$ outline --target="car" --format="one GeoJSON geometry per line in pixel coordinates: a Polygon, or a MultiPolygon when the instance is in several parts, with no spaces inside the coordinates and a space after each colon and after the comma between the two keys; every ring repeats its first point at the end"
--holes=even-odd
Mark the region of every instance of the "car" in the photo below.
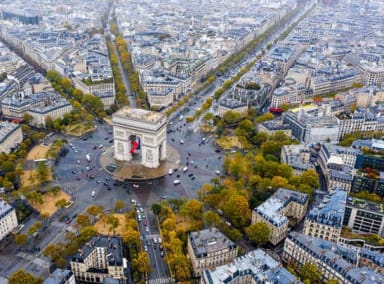
{"type": "Polygon", "coordinates": [[[136,204],[137,202],[134,198],[133,200],[132,198],[131,203],[136,204]]]}
{"type": "Polygon", "coordinates": [[[109,143],[113,143],[114,141],[112,138],[110,141],[109,139],[109,143]]]}
{"type": "Polygon", "coordinates": [[[80,164],[82,162],[79,160],[77,160],[77,164],[80,164]]]}
{"type": "Polygon", "coordinates": [[[108,190],[110,190],[108,191],[112,190],[112,188],[108,186],[107,189],[108,190]]]}
{"type": "Polygon", "coordinates": [[[147,240],[146,244],[147,242],[147,246],[150,246],[151,244],[151,240],[149,240],[151,239],[147,240]]]}
{"type": "Polygon", "coordinates": [[[149,233],[150,232],[149,227],[146,227],[145,231],[147,232],[145,233],[149,233]]]}
{"type": "Polygon", "coordinates": [[[168,174],[168,175],[172,175],[174,172],[174,170],[173,169],[169,169],[168,174]]]}
{"type": "Polygon", "coordinates": [[[148,225],[147,220],[144,220],[143,224],[145,225],[143,226],[147,226],[148,225]]]}
{"type": "Polygon", "coordinates": [[[109,131],[108,134],[113,134],[113,131],[109,131]]]}
{"type": "Polygon", "coordinates": [[[94,145],[93,150],[96,150],[97,148],[97,146],[95,146],[94,145]]]}
{"type": "Polygon", "coordinates": [[[184,144],[184,140],[180,140],[179,144],[180,142],[180,144],[184,144]]]}
{"type": "Polygon", "coordinates": [[[161,251],[160,254],[161,257],[164,257],[164,251],[161,251]]]}
{"type": "Polygon", "coordinates": [[[218,169],[216,172],[216,175],[220,175],[220,171],[218,169]]]}
{"type": "Polygon", "coordinates": [[[139,188],[139,186],[140,185],[136,184],[131,185],[135,188],[139,188]]]}
{"type": "Polygon", "coordinates": [[[188,167],[186,165],[183,169],[183,173],[184,172],[188,171],[188,167]]]}
{"type": "Polygon", "coordinates": [[[96,183],[99,184],[102,182],[99,180],[97,180],[96,183]]]}
{"type": "Polygon", "coordinates": [[[76,170],[72,170],[72,174],[76,174],[77,173],[76,170]]]}
{"type": "Polygon", "coordinates": [[[147,245],[144,245],[144,250],[147,251],[148,251],[148,249],[147,245]]]}
{"type": "Polygon", "coordinates": [[[96,177],[92,175],[89,176],[90,179],[94,179],[96,177]]]}
{"type": "Polygon", "coordinates": [[[155,244],[159,243],[158,242],[157,238],[153,238],[154,245],[155,244]]]}
{"type": "Polygon", "coordinates": [[[108,140],[109,138],[110,137],[105,137],[104,140],[108,140]]]}
{"type": "Polygon", "coordinates": [[[163,199],[167,199],[168,198],[167,195],[162,195],[161,199],[162,198],[163,199]]]}
{"type": "Polygon", "coordinates": [[[160,251],[164,251],[162,250],[164,249],[162,245],[159,245],[159,246],[160,251]]]}
{"type": "Polygon", "coordinates": [[[93,197],[94,198],[96,194],[96,192],[94,191],[91,192],[91,197],[93,197]]]}
{"type": "Polygon", "coordinates": [[[159,244],[163,243],[162,242],[162,240],[159,236],[157,239],[159,244]]]}
{"type": "Polygon", "coordinates": [[[177,185],[181,183],[181,181],[177,179],[178,180],[174,180],[174,185],[177,185]]]}

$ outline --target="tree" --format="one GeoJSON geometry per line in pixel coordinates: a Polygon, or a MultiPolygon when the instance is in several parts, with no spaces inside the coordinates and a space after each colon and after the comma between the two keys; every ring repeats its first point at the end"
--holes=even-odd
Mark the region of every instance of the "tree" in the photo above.
{"type": "Polygon", "coordinates": [[[181,211],[183,214],[193,219],[198,219],[200,220],[202,216],[203,206],[203,204],[199,201],[195,199],[190,199],[192,200],[189,200],[182,206],[181,211]]]}
{"type": "Polygon", "coordinates": [[[151,208],[152,212],[157,216],[159,216],[161,212],[162,206],[160,204],[156,203],[154,203],[151,208]]]}
{"type": "Polygon", "coordinates": [[[40,284],[44,281],[40,278],[38,278],[29,273],[25,272],[24,270],[20,269],[11,275],[8,279],[8,283],[11,284],[40,284]]]}
{"type": "Polygon", "coordinates": [[[85,226],[87,227],[82,227],[80,230],[79,239],[82,241],[87,241],[91,239],[91,238],[97,234],[97,230],[94,227],[90,226],[85,226]]]}
{"type": "Polygon", "coordinates": [[[108,215],[104,218],[106,218],[106,223],[110,226],[108,227],[111,232],[112,230],[113,235],[115,234],[115,230],[119,225],[119,220],[116,216],[112,215],[108,215]]]}
{"type": "Polygon", "coordinates": [[[91,225],[91,221],[88,215],[83,214],[79,214],[77,217],[76,221],[77,225],[81,226],[79,227],[83,227],[90,226],[91,225]]]}
{"type": "Polygon", "coordinates": [[[336,279],[329,279],[327,282],[327,284],[339,284],[339,281],[336,279]]]}
{"type": "Polygon", "coordinates": [[[312,188],[317,188],[319,187],[319,183],[318,176],[315,170],[313,169],[309,169],[305,171],[304,171],[301,176],[301,183],[309,185],[312,188]]]}
{"type": "Polygon", "coordinates": [[[271,187],[275,189],[280,188],[286,188],[288,185],[288,181],[287,179],[280,176],[274,176],[272,179],[271,183],[271,187]]]}
{"type": "Polygon", "coordinates": [[[86,212],[92,216],[93,216],[94,221],[97,215],[98,216],[103,212],[104,208],[102,205],[91,205],[91,206],[87,208],[86,212]]]}
{"type": "Polygon", "coordinates": [[[241,119],[241,115],[238,113],[232,111],[228,111],[223,114],[223,119],[227,124],[231,124],[235,123],[241,119]]]}
{"type": "Polygon", "coordinates": [[[28,236],[24,234],[18,234],[16,235],[15,236],[15,242],[18,246],[22,246],[25,245],[28,239],[28,236]]]}
{"type": "Polygon", "coordinates": [[[253,242],[259,246],[267,242],[269,239],[270,230],[267,224],[262,222],[258,222],[254,224],[253,224],[246,228],[246,233],[249,239],[253,242]]]}
{"type": "Polygon", "coordinates": [[[318,268],[315,264],[310,263],[306,263],[301,267],[299,275],[302,280],[302,281],[309,280],[311,284],[321,283],[320,278],[321,280],[321,274],[318,268]]]}
{"type": "Polygon", "coordinates": [[[48,181],[49,175],[49,169],[47,163],[43,162],[39,162],[37,168],[37,172],[38,178],[41,183],[48,181]]]}
{"type": "Polygon", "coordinates": [[[30,124],[32,122],[33,118],[33,116],[28,113],[26,113],[23,115],[23,119],[26,124],[30,124]]]}
{"type": "Polygon", "coordinates": [[[130,245],[134,244],[139,245],[140,239],[140,232],[139,232],[133,228],[129,227],[128,227],[123,234],[122,238],[124,243],[130,245]]]}
{"type": "Polygon", "coordinates": [[[280,105],[279,108],[281,108],[283,112],[285,112],[289,110],[290,106],[290,104],[288,103],[284,103],[280,105]]]}
{"type": "Polygon", "coordinates": [[[52,261],[54,262],[61,257],[62,257],[63,253],[64,244],[62,243],[58,243],[56,244],[50,244],[44,249],[43,254],[45,256],[51,258],[52,261]]]}
{"type": "Polygon", "coordinates": [[[120,211],[125,208],[125,202],[121,200],[116,200],[115,203],[115,208],[118,212],[122,212],[120,211]]]}
{"type": "Polygon", "coordinates": [[[133,260],[134,264],[135,267],[136,265],[136,269],[141,273],[148,273],[152,271],[152,267],[151,266],[149,257],[147,253],[145,252],[139,252],[137,258],[133,260]]]}
{"type": "Polygon", "coordinates": [[[207,211],[203,214],[203,218],[207,226],[217,226],[221,220],[219,215],[215,213],[212,211],[207,211]]]}
{"type": "Polygon", "coordinates": [[[234,195],[228,200],[226,202],[223,208],[224,213],[225,215],[231,222],[234,226],[239,227],[245,226],[249,221],[251,213],[250,209],[249,208],[248,201],[244,196],[240,195],[234,195]]]}
{"type": "Polygon", "coordinates": [[[63,198],[64,199],[61,199],[55,202],[55,206],[57,209],[61,209],[68,205],[68,201],[67,200],[63,198]]]}
{"type": "Polygon", "coordinates": [[[181,255],[174,255],[170,257],[170,261],[169,262],[171,267],[174,272],[176,279],[181,282],[185,281],[191,278],[191,265],[189,260],[188,259],[185,255],[179,254],[181,255]]]}

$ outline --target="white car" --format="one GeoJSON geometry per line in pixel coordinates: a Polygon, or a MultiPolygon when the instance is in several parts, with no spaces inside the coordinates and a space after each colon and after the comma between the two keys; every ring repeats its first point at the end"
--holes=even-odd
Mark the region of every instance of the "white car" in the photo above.
{"type": "Polygon", "coordinates": [[[139,186],[140,185],[136,184],[131,185],[135,188],[139,188],[139,186]]]}
{"type": "Polygon", "coordinates": [[[80,164],[82,162],[79,160],[77,160],[77,164],[80,164]]]}
{"type": "Polygon", "coordinates": [[[181,181],[179,180],[174,180],[174,185],[177,185],[181,183],[181,181]]]}
{"type": "Polygon", "coordinates": [[[146,251],[148,251],[148,248],[146,244],[144,247],[145,252],[146,251]]]}
{"type": "Polygon", "coordinates": [[[184,144],[184,141],[182,140],[180,140],[180,144],[184,144]]]}
{"type": "Polygon", "coordinates": [[[183,173],[184,172],[188,171],[188,167],[186,165],[183,169],[183,173]]]}
{"type": "Polygon", "coordinates": [[[171,175],[175,172],[174,171],[173,169],[169,169],[168,174],[171,175]]]}
{"type": "Polygon", "coordinates": [[[93,197],[94,199],[96,192],[94,191],[91,192],[91,197],[93,197]]]}
{"type": "Polygon", "coordinates": [[[157,240],[160,245],[162,242],[162,240],[159,236],[157,240]]]}

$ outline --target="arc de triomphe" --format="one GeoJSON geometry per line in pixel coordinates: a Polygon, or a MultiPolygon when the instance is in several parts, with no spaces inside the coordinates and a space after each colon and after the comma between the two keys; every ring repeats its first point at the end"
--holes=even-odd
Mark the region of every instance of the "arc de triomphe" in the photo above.
{"type": "Polygon", "coordinates": [[[125,107],[113,114],[112,119],[114,138],[114,155],[117,160],[126,161],[131,161],[133,157],[141,157],[141,164],[146,167],[151,168],[155,168],[160,165],[160,161],[166,159],[166,131],[167,119],[165,115],[159,112],[147,111],[147,110],[125,107]]]}

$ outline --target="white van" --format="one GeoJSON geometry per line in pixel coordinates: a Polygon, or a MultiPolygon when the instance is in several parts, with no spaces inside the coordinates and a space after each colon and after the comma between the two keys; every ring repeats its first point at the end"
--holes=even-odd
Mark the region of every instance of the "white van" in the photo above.
{"type": "Polygon", "coordinates": [[[91,197],[94,198],[96,193],[97,192],[93,191],[91,193],[91,197]]]}

